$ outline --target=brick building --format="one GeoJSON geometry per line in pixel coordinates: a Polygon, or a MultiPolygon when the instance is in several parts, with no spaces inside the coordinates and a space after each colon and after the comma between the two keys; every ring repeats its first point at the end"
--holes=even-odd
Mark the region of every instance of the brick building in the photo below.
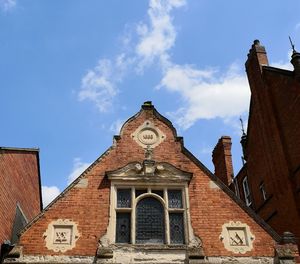
{"type": "Polygon", "coordinates": [[[38,149],[31,149],[9,148],[0,147],[0,245],[6,240],[16,243],[18,240],[18,234],[24,226],[36,216],[42,209],[40,176],[39,163],[39,153],[38,149]]]}
{"type": "Polygon", "coordinates": [[[232,182],[233,175],[230,150],[231,144],[230,138],[227,137],[220,139],[215,150],[223,157],[223,171],[215,171],[225,184],[229,185],[243,201],[280,234],[286,231],[294,232],[299,244],[300,230],[300,129],[300,53],[293,51],[291,62],[294,67],[293,71],[276,68],[269,66],[265,48],[260,45],[259,41],[255,41],[250,50],[246,64],[246,70],[251,91],[251,97],[247,133],[243,133],[241,142],[243,149],[245,163],[232,182]]]}
{"type": "MultiPolygon", "coordinates": [[[[293,262],[298,254],[297,247],[287,239],[283,240],[247,206],[235,196],[228,186],[212,173],[184,147],[183,139],[178,136],[171,122],[158,113],[151,102],[145,102],[139,112],[124,123],[119,136],[115,136],[113,145],[103,154],[32,221],[22,231],[19,243],[11,252],[4,263],[179,263],[272,263],[279,260],[293,262]]],[[[215,161],[220,164],[223,160],[215,161]]]]}

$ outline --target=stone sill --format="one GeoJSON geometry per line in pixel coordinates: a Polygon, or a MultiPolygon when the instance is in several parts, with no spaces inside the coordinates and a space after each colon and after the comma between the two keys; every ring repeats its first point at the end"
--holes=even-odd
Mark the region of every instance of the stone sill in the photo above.
{"type": "Polygon", "coordinates": [[[175,245],[157,244],[123,244],[119,243],[121,244],[114,244],[113,246],[114,248],[127,249],[147,250],[187,250],[189,246],[185,245],[175,245]]]}

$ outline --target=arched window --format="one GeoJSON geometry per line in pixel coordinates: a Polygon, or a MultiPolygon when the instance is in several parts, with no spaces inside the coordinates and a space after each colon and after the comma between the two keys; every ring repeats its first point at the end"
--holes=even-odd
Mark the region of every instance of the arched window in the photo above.
{"type": "Polygon", "coordinates": [[[185,230],[187,225],[186,214],[186,201],[184,188],[179,185],[170,187],[160,186],[126,186],[116,186],[115,216],[116,216],[115,233],[115,243],[136,244],[177,244],[181,245],[186,243],[187,239],[185,230]]]}
{"type": "Polygon", "coordinates": [[[138,202],[136,208],[136,243],[140,244],[144,244],[151,243],[151,244],[160,243],[160,244],[165,243],[165,231],[164,210],[163,205],[156,198],[150,197],[146,197],[138,202]]]}

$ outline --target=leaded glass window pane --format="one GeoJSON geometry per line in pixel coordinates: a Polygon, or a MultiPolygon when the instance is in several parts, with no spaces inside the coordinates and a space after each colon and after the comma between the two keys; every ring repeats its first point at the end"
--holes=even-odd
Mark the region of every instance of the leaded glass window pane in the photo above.
{"type": "Polygon", "coordinates": [[[165,241],[165,232],[164,213],[164,209],[161,203],[156,199],[152,197],[142,199],[137,205],[136,210],[136,243],[145,244],[149,243],[147,244],[164,243],[165,241]]]}
{"type": "Polygon", "coordinates": [[[117,192],[117,207],[120,208],[131,208],[131,189],[118,189],[117,192]]]}
{"type": "Polygon", "coordinates": [[[147,193],[147,189],[136,189],[135,193],[136,197],[137,197],[142,194],[147,193]]]}
{"type": "Polygon", "coordinates": [[[152,193],[154,193],[158,195],[163,198],[163,190],[152,190],[152,193]]]}
{"type": "Polygon", "coordinates": [[[169,208],[183,208],[182,199],[182,191],[180,190],[168,190],[168,200],[169,208]]]}
{"type": "Polygon", "coordinates": [[[184,244],[184,227],[183,214],[181,213],[169,213],[170,231],[170,238],[171,244],[184,244]]]}
{"type": "Polygon", "coordinates": [[[117,214],[116,233],[116,242],[119,243],[130,243],[130,239],[131,223],[131,213],[122,213],[118,212],[117,214]]]}

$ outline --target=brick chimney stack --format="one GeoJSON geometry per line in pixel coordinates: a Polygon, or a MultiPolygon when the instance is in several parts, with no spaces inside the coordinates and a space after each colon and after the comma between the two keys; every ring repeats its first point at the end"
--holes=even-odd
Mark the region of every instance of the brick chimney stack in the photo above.
{"type": "Polygon", "coordinates": [[[246,69],[248,73],[248,68],[253,67],[257,68],[258,66],[261,71],[262,64],[263,65],[269,65],[266,51],[264,46],[261,45],[259,40],[254,40],[254,41],[250,50],[249,49],[248,58],[246,62],[246,69]]]}
{"type": "Polygon", "coordinates": [[[259,40],[254,40],[254,41],[250,50],[249,49],[248,58],[245,64],[246,70],[251,91],[252,94],[256,94],[256,90],[260,90],[260,87],[262,87],[261,82],[262,66],[267,65],[269,65],[266,51],[264,46],[261,45],[259,40]]]}
{"type": "Polygon", "coordinates": [[[233,169],[232,162],[231,147],[232,143],[231,142],[231,138],[228,136],[222,136],[219,140],[213,151],[212,156],[212,160],[214,164],[215,168],[215,175],[223,181],[227,186],[232,182],[233,176],[233,169]]]}

